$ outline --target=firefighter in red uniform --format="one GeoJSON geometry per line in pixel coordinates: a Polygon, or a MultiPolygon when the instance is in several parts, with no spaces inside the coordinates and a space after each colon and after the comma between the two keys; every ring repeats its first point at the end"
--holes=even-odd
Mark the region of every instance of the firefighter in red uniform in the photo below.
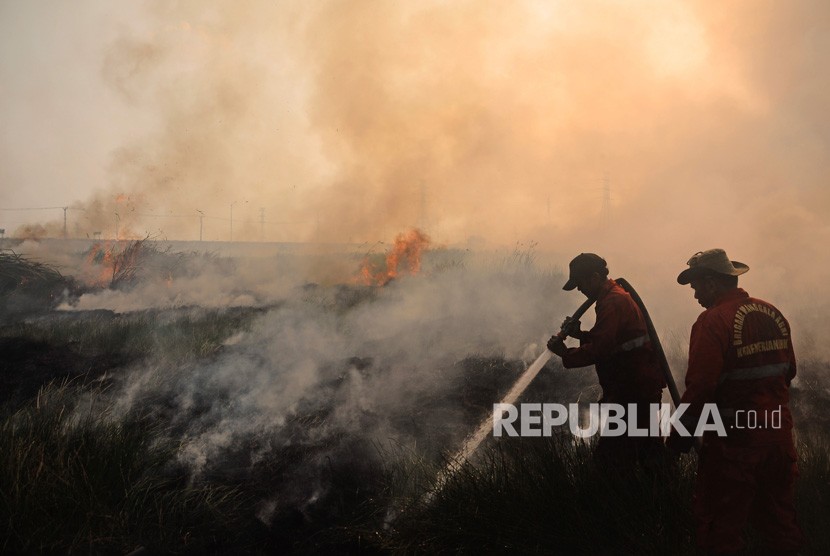
{"type": "MultiPolygon", "coordinates": [[[[615,403],[623,406],[628,412],[628,404],[636,404],[638,427],[648,427],[652,405],[660,403],[665,380],[655,358],[642,312],[630,295],[612,279],[607,278],[609,273],[605,260],[593,253],[582,253],[571,261],[569,266],[570,276],[563,289],[569,291],[576,288],[588,298],[596,300],[596,325],[589,331],[580,331],[578,320],[563,327],[568,334],[581,342],[579,348],[568,348],[558,336],[553,336],[548,343],[548,349],[561,357],[564,368],[573,368],[594,365],[602,390],[601,403],[615,403]]],[[[645,436],[600,436],[594,458],[609,467],[629,472],[637,463],[654,463],[660,456],[663,447],[660,438],[645,436]]]]}
{"type": "MultiPolygon", "coordinates": [[[[729,260],[722,248],[696,253],[688,262],[689,267],[676,278],[681,285],[690,284],[699,303],[706,309],[692,326],[685,392],[680,402],[690,404],[681,421],[692,432],[705,403],[715,403],[723,421],[726,437],[708,431],[703,436],[693,502],[698,544],[712,554],[734,554],[744,547],[742,532],[748,520],[755,525],[774,554],[795,554],[803,544],[802,532],[797,524],[794,506],[794,486],[798,471],[792,435],[792,419],[788,406],[788,387],[797,372],[789,324],[778,309],[767,302],[751,297],[737,285],[738,277],[749,269],[745,264],[729,260]]],[[[678,451],[688,451],[694,439],[673,432],[668,441],[668,447],[678,451]]]]}

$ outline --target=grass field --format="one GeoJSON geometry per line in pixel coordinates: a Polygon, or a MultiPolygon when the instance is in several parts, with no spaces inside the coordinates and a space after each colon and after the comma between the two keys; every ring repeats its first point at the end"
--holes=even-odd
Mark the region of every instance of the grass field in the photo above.
{"type": "MultiPolygon", "coordinates": [[[[561,297],[561,273],[539,267],[531,251],[519,250],[480,261],[463,252],[441,251],[427,254],[422,276],[400,277],[382,288],[314,279],[272,292],[250,276],[234,276],[237,298],[253,302],[228,306],[209,302],[166,305],[148,298],[157,290],[169,300],[170,265],[157,265],[163,272],[136,272],[133,284],[85,286],[42,265],[6,276],[30,276],[24,292],[18,281],[5,286],[0,330],[2,402],[0,410],[0,552],[126,553],[142,545],[152,553],[203,554],[329,553],[398,553],[695,554],[689,501],[697,456],[690,455],[651,473],[616,482],[591,463],[591,446],[566,437],[491,440],[432,496],[427,496],[450,455],[541,349],[552,312],[566,314],[573,300],[561,297]],[[71,309],[72,295],[104,305],[114,292],[142,310],[71,309]],[[36,298],[28,307],[18,300],[36,298]]],[[[792,390],[800,457],[799,512],[813,554],[829,553],[830,473],[828,363],[802,360],[799,379],[792,390]]],[[[567,373],[551,362],[524,396],[529,401],[594,402],[595,380],[591,368],[567,373]]],[[[205,281],[225,283],[246,264],[164,254],[161,260],[176,261],[175,277],[197,289],[192,267],[206,273],[205,281]]],[[[205,297],[216,297],[208,284],[205,297]]]]}

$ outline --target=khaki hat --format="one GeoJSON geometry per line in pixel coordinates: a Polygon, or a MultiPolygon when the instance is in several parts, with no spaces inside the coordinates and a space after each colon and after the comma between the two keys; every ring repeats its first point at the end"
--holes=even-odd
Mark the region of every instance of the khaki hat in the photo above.
{"type": "Polygon", "coordinates": [[[725,275],[734,276],[738,276],[747,272],[749,268],[746,264],[735,261],[730,261],[723,249],[710,249],[710,250],[699,252],[692,256],[687,262],[689,268],[683,271],[678,275],[677,280],[679,284],[684,285],[689,284],[692,280],[703,274],[712,272],[725,275]]]}
{"type": "Polygon", "coordinates": [[[569,262],[569,279],[563,287],[564,290],[569,291],[575,289],[579,280],[584,277],[589,276],[594,272],[600,272],[606,268],[606,261],[601,257],[592,253],[582,253],[569,262]]]}

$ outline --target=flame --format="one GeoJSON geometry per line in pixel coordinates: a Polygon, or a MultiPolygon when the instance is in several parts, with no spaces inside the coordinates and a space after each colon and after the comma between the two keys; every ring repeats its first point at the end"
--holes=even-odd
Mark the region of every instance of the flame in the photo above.
{"type": "Polygon", "coordinates": [[[112,280],[112,272],[114,264],[113,247],[109,242],[100,242],[92,245],[86,257],[86,263],[91,267],[100,267],[93,274],[92,285],[101,286],[105,286],[110,284],[112,280]]]}
{"type": "Polygon", "coordinates": [[[360,284],[370,286],[381,286],[396,278],[401,274],[419,274],[421,266],[421,256],[428,249],[431,240],[428,235],[418,229],[413,228],[396,236],[394,244],[385,257],[385,268],[379,270],[368,255],[364,256],[359,274],[354,281],[360,284]]]}
{"type": "Polygon", "coordinates": [[[140,242],[130,242],[106,241],[93,244],[86,256],[86,263],[92,270],[92,283],[96,286],[107,287],[115,285],[118,281],[129,276],[136,268],[138,261],[140,242]]]}

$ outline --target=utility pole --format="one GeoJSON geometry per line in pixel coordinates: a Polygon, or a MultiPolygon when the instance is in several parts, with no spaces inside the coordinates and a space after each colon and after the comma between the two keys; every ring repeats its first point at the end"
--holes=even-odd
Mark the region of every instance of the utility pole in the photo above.
{"type": "Polygon", "coordinates": [[[264,230],[265,208],[260,208],[260,218],[261,236],[260,240],[264,242],[264,230]]]}
{"type": "Polygon", "coordinates": [[[67,226],[67,213],[68,207],[64,206],[66,207],[62,207],[63,211],[64,220],[63,231],[63,235],[64,239],[68,239],[67,226]]]}
{"type": "Polygon", "coordinates": [[[119,239],[119,223],[120,217],[118,212],[116,210],[115,215],[115,240],[118,241],[119,239]]]}
{"type": "Polygon", "coordinates": [[[203,223],[204,213],[200,210],[196,209],[198,210],[196,211],[200,213],[199,218],[200,222],[200,226],[199,241],[202,242],[203,236],[203,223]]]}

